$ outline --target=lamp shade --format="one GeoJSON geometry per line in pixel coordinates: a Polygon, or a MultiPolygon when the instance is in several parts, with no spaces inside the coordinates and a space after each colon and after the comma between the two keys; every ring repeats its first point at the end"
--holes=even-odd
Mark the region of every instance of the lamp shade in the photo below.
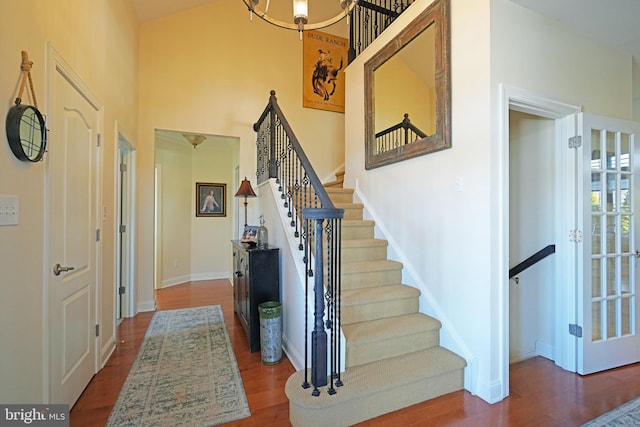
{"type": "Polygon", "coordinates": [[[256,195],[253,189],[249,180],[245,177],[235,195],[235,197],[256,197],[256,195]]]}

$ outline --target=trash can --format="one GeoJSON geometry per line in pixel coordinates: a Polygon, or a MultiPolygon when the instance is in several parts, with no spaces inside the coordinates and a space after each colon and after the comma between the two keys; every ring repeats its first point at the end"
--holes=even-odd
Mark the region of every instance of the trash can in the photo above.
{"type": "Polygon", "coordinates": [[[280,302],[270,301],[259,303],[258,307],[260,323],[260,335],[261,357],[262,363],[269,365],[276,364],[280,362],[282,358],[282,327],[281,306],[280,302]]]}

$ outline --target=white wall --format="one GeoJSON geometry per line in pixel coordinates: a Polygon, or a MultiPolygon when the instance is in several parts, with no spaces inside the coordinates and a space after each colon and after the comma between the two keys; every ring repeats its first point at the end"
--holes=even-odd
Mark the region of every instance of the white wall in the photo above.
{"type": "MultiPolygon", "coordinates": [[[[515,111],[509,111],[509,205],[509,268],[513,267],[546,246],[557,242],[556,219],[556,187],[560,181],[556,176],[556,146],[555,121],[533,116],[515,111]]],[[[518,275],[516,279],[509,282],[510,311],[509,316],[509,361],[513,363],[539,354],[553,359],[555,306],[554,294],[555,280],[556,255],[551,255],[518,275]]]]}
{"type": "Polygon", "coordinates": [[[627,118],[631,115],[631,62],[629,57],[602,47],[506,0],[451,0],[452,148],[369,171],[364,170],[363,66],[365,61],[429,4],[430,0],[419,0],[347,69],[345,176],[345,185],[355,187],[370,204],[369,208],[396,245],[391,251],[405,264],[405,281],[422,289],[421,310],[434,314],[443,322],[442,343],[467,358],[469,365],[465,373],[465,387],[489,402],[501,400],[508,389],[505,379],[505,326],[509,316],[505,311],[507,259],[502,239],[508,234],[503,214],[507,200],[504,184],[503,149],[500,145],[500,82],[584,106],[585,110],[627,118]]]}

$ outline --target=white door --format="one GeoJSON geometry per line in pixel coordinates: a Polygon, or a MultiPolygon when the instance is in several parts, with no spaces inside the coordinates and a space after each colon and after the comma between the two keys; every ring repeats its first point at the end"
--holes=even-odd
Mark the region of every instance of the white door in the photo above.
{"type": "Polygon", "coordinates": [[[572,328],[579,333],[582,327],[582,337],[578,338],[577,371],[581,374],[588,374],[639,361],[640,354],[638,282],[637,271],[640,242],[638,232],[638,214],[640,210],[640,124],[584,114],[578,116],[578,129],[581,133],[581,171],[578,175],[578,206],[582,206],[582,212],[578,216],[578,247],[583,246],[578,252],[578,324],[572,328]]]}
{"type": "Polygon", "coordinates": [[[97,284],[99,268],[98,259],[98,180],[97,173],[98,151],[97,144],[100,111],[89,99],[83,85],[77,83],[61,66],[56,66],[51,77],[51,104],[49,121],[48,173],[49,245],[48,249],[49,271],[48,277],[50,301],[50,401],[56,403],[67,403],[73,405],[97,370],[96,350],[97,342],[97,284]]]}

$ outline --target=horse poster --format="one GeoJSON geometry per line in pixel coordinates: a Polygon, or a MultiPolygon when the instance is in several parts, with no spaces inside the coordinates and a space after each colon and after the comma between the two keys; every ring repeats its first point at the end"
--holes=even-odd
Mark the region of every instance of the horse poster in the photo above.
{"type": "Polygon", "coordinates": [[[348,39],[317,31],[304,31],[303,38],[303,107],[320,109],[344,113],[345,105],[345,81],[344,70],[347,65],[348,39]]]}

